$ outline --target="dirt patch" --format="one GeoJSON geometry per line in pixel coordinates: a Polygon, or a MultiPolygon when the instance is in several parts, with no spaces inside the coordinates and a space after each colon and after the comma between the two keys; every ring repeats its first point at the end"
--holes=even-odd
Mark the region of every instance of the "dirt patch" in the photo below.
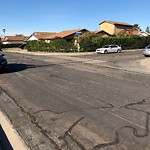
{"type": "Polygon", "coordinates": [[[140,65],[146,69],[150,71],[150,58],[147,58],[140,60],[140,65]]]}

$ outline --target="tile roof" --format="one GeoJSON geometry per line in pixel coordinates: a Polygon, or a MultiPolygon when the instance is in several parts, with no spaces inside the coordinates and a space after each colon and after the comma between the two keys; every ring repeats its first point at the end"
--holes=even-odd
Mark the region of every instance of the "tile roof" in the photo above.
{"type": "MultiPolygon", "coordinates": [[[[82,31],[87,29],[76,29],[74,30],[66,30],[52,35],[46,37],[47,39],[51,39],[57,37],[64,38],[71,35],[75,34],[77,32],[82,32],[82,31]]],[[[89,30],[87,30],[87,31],[88,31],[89,30]]]]}
{"type": "Polygon", "coordinates": [[[133,26],[133,25],[126,23],[122,22],[118,22],[105,20],[98,25],[100,25],[105,22],[116,25],[120,25],[129,26],[133,26]]]}
{"type": "Polygon", "coordinates": [[[103,30],[97,30],[92,32],[96,33],[94,34],[104,33],[110,35],[111,35],[111,34],[103,30]]]}
{"type": "Polygon", "coordinates": [[[24,41],[29,37],[25,36],[18,35],[16,36],[5,36],[3,39],[2,37],[2,41],[24,41]]]}
{"type": "Polygon", "coordinates": [[[57,33],[55,32],[35,32],[31,35],[34,35],[36,38],[41,39],[45,39],[45,37],[54,35],[55,34],[57,33]]]}
{"type": "Polygon", "coordinates": [[[92,32],[97,34],[98,32],[99,34],[100,30],[94,30],[96,31],[92,31],[92,32]]]}

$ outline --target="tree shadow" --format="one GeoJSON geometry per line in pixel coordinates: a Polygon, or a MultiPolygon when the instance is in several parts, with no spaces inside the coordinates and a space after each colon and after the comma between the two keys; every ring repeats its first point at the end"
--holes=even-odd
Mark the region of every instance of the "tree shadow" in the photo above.
{"type": "Polygon", "coordinates": [[[6,68],[0,72],[0,73],[5,74],[11,73],[18,72],[28,69],[32,68],[47,67],[52,65],[41,65],[27,64],[23,64],[11,63],[9,64],[8,64],[7,68],[6,68]]]}

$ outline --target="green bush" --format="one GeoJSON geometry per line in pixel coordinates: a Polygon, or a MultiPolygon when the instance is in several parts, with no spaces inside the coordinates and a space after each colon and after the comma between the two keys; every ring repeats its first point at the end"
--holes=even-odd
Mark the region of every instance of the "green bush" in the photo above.
{"type": "MultiPolygon", "coordinates": [[[[150,44],[150,36],[145,37],[135,36],[128,36],[122,37],[124,36],[116,37],[101,37],[100,35],[92,33],[86,33],[79,37],[80,51],[81,52],[91,52],[97,50],[95,49],[105,45],[116,44],[121,46],[123,50],[124,49],[140,49],[145,47],[150,44]]],[[[51,39],[50,43],[46,43],[43,41],[28,41],[26,47],[28,51],[35,51],[58,52],[77,52],[77,50],[74,46],[74,44],[75,43],[66,41],[65,39],[56,38],[52,40],[51,39]]]]}
{"type": "Polygon", "coordinates": [[[93,39],[88,38],[86,39],[82,39],[80,42],[80,46],[81,50],[80,51],[88,52],[96,49],[96,44],[91,40],[93,39]]]}
{"type": "Polygon", "coordinates": [[[116,44],[116,45],[120,45],[122,48],[123,49],[140,49],[145,47],[150,44],[150,36],[145,37],[135,36],[116,37],[105,37],[105,38],[98,35],[97,35],[90,37],[92,36],[87,37],[83,36],[80,37],[80,46],[83,52],[84,51],[95,51],[97,47],[98,48],[101,47],[105,45],[116,44]]]}
{"type": "Polygon", "coordinates": [[[60,51],[65,52],[70,52],[73,48],[73,44],[70,42],[68,42],[64,39],[57,38],[52,40],[51,40],[49,44],[49,45],[51,49],[52,50],[60,52],[58,51],[62,52],[60,51]]]}
{"type": "Polygon", "coordinates": [[[34,40],[36,41],[28,41],[26,47],[27,50],[30,51],[48,51],[48,44],[43,41],[38,41],[34,40]]]}
{"type": "Polygon", "coordinates": [[[28,41],[26,47],[27,50],[30,51],[39,51],[43,52],[41,51],[50,52],[72,52],[73,46],[74,45],[70,42],[67,42],[66,40],[58,38],[51,40],[50,43],[47,43],[43,41],[28,41]]]}

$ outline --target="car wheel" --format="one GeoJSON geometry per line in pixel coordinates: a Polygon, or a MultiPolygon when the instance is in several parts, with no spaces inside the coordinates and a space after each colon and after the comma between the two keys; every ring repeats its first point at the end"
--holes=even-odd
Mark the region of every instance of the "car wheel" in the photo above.
{"type": "Polygon", "coordinates": [[[117,53],[121,53],[121,50],[119,49],[118,48],[117,53]]]}
{"type": "Polygon", "coordinates": [[[106,50],[105,49],[104,54],[108,54],[108,51],[106,50]]]}
{"type": "Polygon", "coordinates": [[[144,55],[145,57],[149,57],[149,55],[144,55]]]}

